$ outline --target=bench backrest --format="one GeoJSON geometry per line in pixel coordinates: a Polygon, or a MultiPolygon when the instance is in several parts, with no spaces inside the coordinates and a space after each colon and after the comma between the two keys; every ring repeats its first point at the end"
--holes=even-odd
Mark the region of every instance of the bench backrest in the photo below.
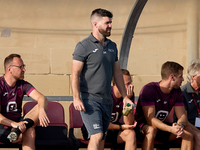
{"type": "Polygon", "coordinates": [[[70,122],[70,128],[81,128],[83,124],[83,122],[79,111],[75,110],[73,103],[71,103],[69,107],[70,122]]]}
{"type": "MultiPolygon", "coordinates": [[[[48,101],[47,114],[48,117],[50,121],[50,124],[61,124],[65,123],[64,109],[62,105],[60,103],[51,101],[48,101]]],[[[25,114],[29,112],[37,103],[37,101],[32,101],[25,103],[25,104],[23,108],[23,113],[25,114]]]]}

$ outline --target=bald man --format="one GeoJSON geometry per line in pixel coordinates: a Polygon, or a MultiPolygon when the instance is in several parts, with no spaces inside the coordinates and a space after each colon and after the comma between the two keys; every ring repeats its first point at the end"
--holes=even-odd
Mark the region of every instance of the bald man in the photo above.
{"type": "Polygon", "coordinates": [[[112,18],[113,16],[111,12],[104,9],[95,9],[92,13],[90,18],[93,30],[90,36],[78,43],[73,54],[72,73],[71,78],[71,82],[73,94],[73,102],[75,109],[81,112],[82,119],[86,127],[89,134],[90,141],[88,145],[88,150],[99,150],[103,144],[102,140],[104,140],[110,122],[113,102],[111,94],[111,85],[112,77],[114,77],[117,86],[123,98],[124,106],[128,103],[134,104],[127,96],[122,73],[119,66],[118,57],[118,52],[116,44],[107,38],[107,37],[111,35],[112,23],[112,18]]]}

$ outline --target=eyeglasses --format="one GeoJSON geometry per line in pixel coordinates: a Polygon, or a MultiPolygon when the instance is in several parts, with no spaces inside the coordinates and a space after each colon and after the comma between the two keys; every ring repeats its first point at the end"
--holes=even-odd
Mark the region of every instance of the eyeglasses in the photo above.
{"type": "Polygon", "coordinates": [[[25,65],[18,66],[14,65],[9,65],[11,66],[20,68],[21,70],[24,69],[25,69],[25,65]]]}

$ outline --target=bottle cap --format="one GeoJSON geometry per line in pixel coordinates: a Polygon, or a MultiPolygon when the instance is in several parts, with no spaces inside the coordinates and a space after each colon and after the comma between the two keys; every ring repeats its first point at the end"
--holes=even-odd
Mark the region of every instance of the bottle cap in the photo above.
{"type": "Polygon", "coordinates": [[[129,104],[128,102],[126,106],[128,107],[131,106],[130,102],[129,104]]]}

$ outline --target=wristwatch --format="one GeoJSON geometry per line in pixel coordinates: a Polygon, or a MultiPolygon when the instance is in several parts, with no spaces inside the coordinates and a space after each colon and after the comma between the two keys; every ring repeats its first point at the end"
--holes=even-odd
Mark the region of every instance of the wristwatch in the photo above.
{"type": "Polygon", "coordinates": [[[122,131],[122,125],[119,125],[120,128],[119,131],[122,131]]]}

